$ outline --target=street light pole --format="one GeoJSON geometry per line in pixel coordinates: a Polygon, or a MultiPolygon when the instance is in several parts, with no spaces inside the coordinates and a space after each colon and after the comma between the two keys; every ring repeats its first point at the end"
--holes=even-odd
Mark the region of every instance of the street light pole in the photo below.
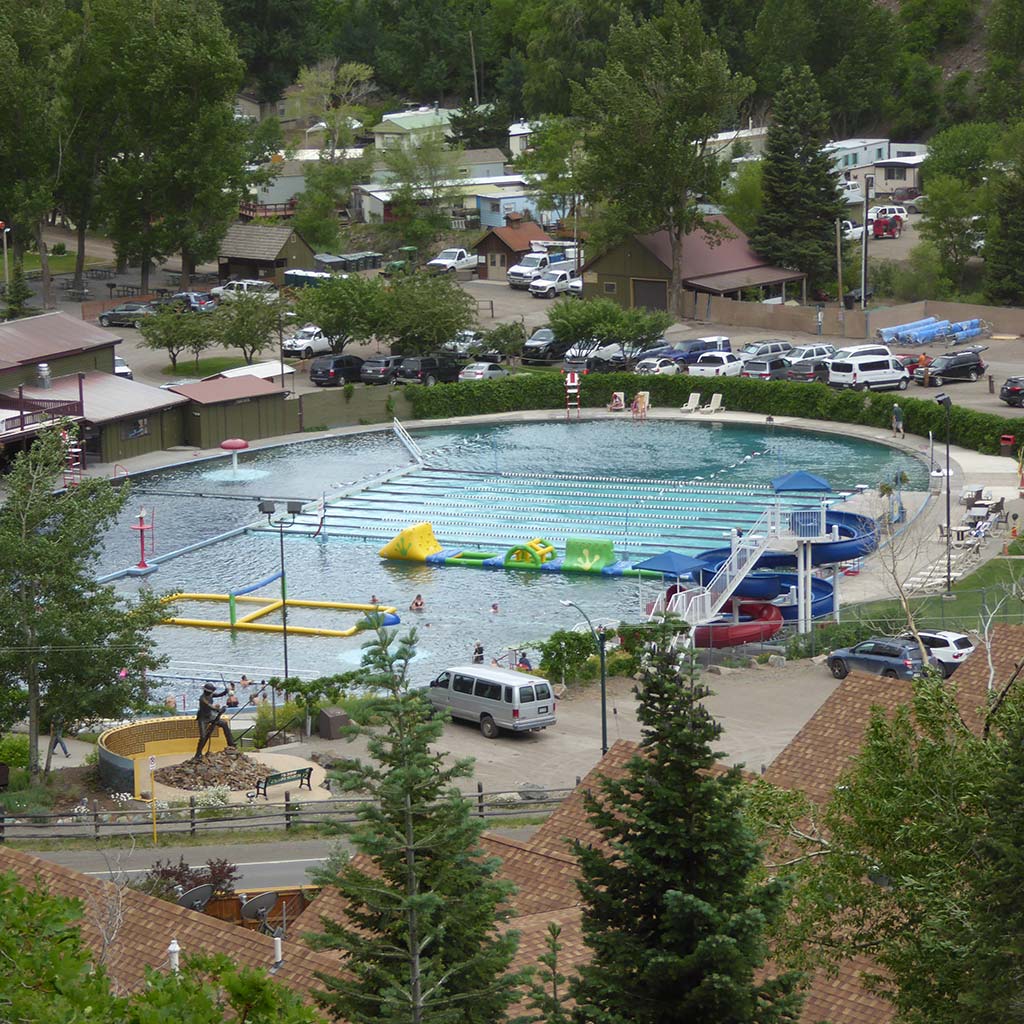
{"type": "Polygon", "coordinates": [[[951,589],[952,576],[951,571],[951,474],[950,451],[951,419],[951,399],[946,393],[939,393],[935,399],[937,403],[944,407],[946,423],[945,454],[946,498],[946,588],[944,597],[949,600],[953,597],[951,589]]]}
{"type": "Polygon", "coordinates": [[[596,630],[587,614],[574,602],[564,599],[559,602],[564,606],[575,608],[582,615],[590,630],[598,651],[600,671],[601,725],[601,747],[602,757],[606,755],[608,750],[607,708],[606,675],[606,636],[604,628],[596,630]]]}
{"type": "Polygon", "coordinates": [[[11,230],[4,222],[0,222],[0,233],[2,233],[4,276],[5,294],[9,292],[10,284],[8,262],[8,254],[7,237],[11,230]]]}
{"type": "MultiPolygon", "coordinates": [[[[302,512],[302,501],[286,501],[286,514],[292,518],[286,523],[283,517],[278,520],[277,525],[279,537],[279,554],[282,604],[281,609],[282,621],[283,661],[284,681],[288,682],[289,674],[287,613],[287,594],[284,531],[294,524],[296,515],[302,512]]],[[[268,525],[273,526],[273,517],[277,511],[277,502],[270,500],[259,500],[259,511],[267,516],[268,525]]]]}

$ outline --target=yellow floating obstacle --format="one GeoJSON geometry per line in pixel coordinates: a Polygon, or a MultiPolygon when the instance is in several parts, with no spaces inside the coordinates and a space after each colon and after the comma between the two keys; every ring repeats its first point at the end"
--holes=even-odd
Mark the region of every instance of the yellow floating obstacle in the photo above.
{"type": "MultiPolygon", "coordinates": [[[[241,616],[233,616],[228,620],[214,620],[176,616],[163,620],[163,624],[200,628],[236,630],[273,633],[283,633],[284,625],[255,621],[280,610],[285,605],[289,608],[312,608],[336,611],[354,611],[383,616],[383,625],[398,625],[400,619],[394,606],[344,602],[296,599],[269,598],[228,594],[194,593],[179,593],[164,599],[169,603],[192,602],[228,602],[233,614],[235,603],[246,603],[258,605],[253,611],[241,616]]],[[[340,638],[349,637],[374,625],[366,617],[347,629],[288,625],[287,634],[340,638]]]]}

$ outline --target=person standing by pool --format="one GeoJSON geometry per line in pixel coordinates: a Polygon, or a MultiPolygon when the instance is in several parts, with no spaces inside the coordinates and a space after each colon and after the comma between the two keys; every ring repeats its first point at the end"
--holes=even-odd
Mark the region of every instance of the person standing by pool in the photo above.
{"type": "Polygon", "coordinates": [[[894,403],[892,410],[892,427],[893,435],[905,438],[905,434],[903,416],[903,412],[898,403],[894,403]]]}
{"type": "Polygon", "coordinates": [[[484,649],[482,644],[478,640],[474,647],[472,661],[476,664],[482,664],[484,660],[484,649]]]}

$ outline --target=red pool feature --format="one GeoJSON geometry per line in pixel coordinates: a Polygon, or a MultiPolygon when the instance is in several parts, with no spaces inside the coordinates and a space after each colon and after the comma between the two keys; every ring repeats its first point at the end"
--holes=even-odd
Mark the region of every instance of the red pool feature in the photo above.
{"type": "Polygon", "coordinates": [[[782,627],[784,619],[781,609],[770,603],[735,599],[723,609],[722,619],[696,628],[695,633],[695,645],[699,648],[723,648],[764,641],[775,635],[782,627]],[[738,604],[739,622],[730,621],[730,617],[738,604]]]}

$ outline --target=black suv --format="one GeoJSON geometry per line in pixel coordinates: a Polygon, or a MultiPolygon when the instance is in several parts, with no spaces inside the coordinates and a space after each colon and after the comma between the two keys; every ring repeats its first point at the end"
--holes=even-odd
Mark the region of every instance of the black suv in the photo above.
{"type": "Polygon", "coordinates": [[[1001,400],[1005,402],[1010,406],[1019,408],[1024,406],[1024,376],[1011,376],[1002,385],[999,396],[1001,400]]]}
{"type": "Polygon", "coordinates": [[[361,380],[361,371],[364,361],[359,356],[340,354],[330,354],[314,358],[310,368],[310,382],[317,386],[338,386],[346,382],[355,382],[361,380]]]}
{"type": "Polygon", "coordinates": [[[975,383],[987,368],[981,357],[981,352],[986,350],[984,346],[978,346],[938,356],[926,367],[918,366],[913,372],[913,378],[917,384],[924,386],[934,385],[940,387],[949,382],[968,380],[975,383]]]}
{"type": "Polygon", "coordinates": [[[403,356],[379,356],[364,361],[360,370],[360,379],[366,384],[393,384],[397,378],[403,360],[403,356]]]}
{"type": "Polygon", "coordinates": [[[439,382],[457,382],[463,363],[445,354],[425,357],[406,357],[399,370],[396,383],[416,382],[429,386],[439,382]]]}
{"type": "Polygon", "coordinates": [[[560,342],[555,338],[554,331],[549,328],[539,328],[524,344],[521,359],[522,365],[550,365],[563,358],[571,346],[572,342],[560,342]]]}

